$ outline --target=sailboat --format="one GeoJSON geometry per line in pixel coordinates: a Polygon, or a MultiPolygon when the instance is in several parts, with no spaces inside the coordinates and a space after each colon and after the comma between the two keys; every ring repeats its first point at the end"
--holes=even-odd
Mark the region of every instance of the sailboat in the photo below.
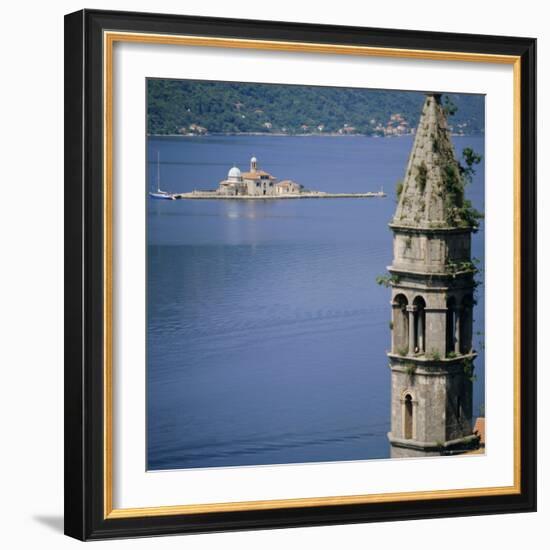
{"type": "Polygon", "coordinates": [[[174,195],[166,191],[160,190],[160,156],[157,150],[157,187],[156,192],[149,192],[149,196],[153,199],[162,200],[175,200],[174,195]]]}

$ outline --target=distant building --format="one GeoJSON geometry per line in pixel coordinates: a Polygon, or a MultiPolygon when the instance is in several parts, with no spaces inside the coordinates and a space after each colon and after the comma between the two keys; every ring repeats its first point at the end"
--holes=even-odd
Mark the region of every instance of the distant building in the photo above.
{"type": "Polygon", "coordinates": [[[284,180],[275,184],[275,190],[276,194],[280,195],[285,194],[300,194],[303,190],[303,186],[291,180],[284,180]]]}
{"type": "Polygon", "coordinates": [[[226,179],[220,182],[217,190],[218,194],[226,196],[267,196],[300,194],[304,187],[290,180],[284,180],[278,183],[276,178],[267,172],[259,169],[256,157],[252,157],[250,160],[249,172],[241,172],[237,166],[233,166],[229,171],[226,179]]]}
{"type": "Polygon", "coordinates": [[[189,134],[195,134],[204,135],[208,133],[208,129],[205,127],[201,126],[197,124],[190,124],[189,127],[189,134]]]}
{"type": "Polygon", "coordinates": [[[343,135],[353,134],[356,133],[356,128],[352,126],[345,124],[343,128],[341,128],[338,130],[338,134],[343,135]]]}

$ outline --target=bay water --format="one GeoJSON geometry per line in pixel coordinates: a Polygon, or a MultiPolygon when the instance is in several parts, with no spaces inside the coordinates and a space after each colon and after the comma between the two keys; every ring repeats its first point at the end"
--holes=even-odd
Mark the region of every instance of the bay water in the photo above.
{"type": "MultiPolygon", "coordinates": [[[[247,171],[250,157],[257,156],[260,167],[280,179],[291,179],[310,189],[332,192],[360,192],[384,190],[388,197],[367,199],[235,200],[147,200],[147,462],[149,470],[377,459],[389,458],[388,432],[390,428],[390,374],[386,353],[390,345],[390,290],[376,284],[376,276],[385,273],[392,260],[392,235],[388,225],[395,209],[395,183],[403,177],[413,138],[282,136],[207,136],[199,137],[148,137],[148,190],[155,188],[157,173],[156,151],[160,156],[161,188],[173,192],[215,188],[234,164],[247,171]]],[[[476,363],[474,417],[484,409],[484,357],[482,348],[476,363]]],[[[466,193],[480,211],[484,209],[483,162],[466,193]]],[[[468,146],[483,155],[485,142],[482,136],[452,137],[457,152],[468,146]]],[[[475,311],[476,344],[482,340],[484,320],[483,285],[475,311]]],[[[473,256],[484,262],[484,225],[473,237],[473,256]]]]}

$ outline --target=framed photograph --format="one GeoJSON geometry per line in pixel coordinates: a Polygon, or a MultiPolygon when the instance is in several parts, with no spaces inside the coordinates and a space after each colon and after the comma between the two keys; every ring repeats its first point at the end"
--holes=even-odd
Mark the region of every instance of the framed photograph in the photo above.
{"type": "Polygon", "coordinates": [[[535,39],[84,10],[65,16],[65,196],[66,257],[65,410],[65,533],[81,540],[531,511],[536,509],[535,39]]]}

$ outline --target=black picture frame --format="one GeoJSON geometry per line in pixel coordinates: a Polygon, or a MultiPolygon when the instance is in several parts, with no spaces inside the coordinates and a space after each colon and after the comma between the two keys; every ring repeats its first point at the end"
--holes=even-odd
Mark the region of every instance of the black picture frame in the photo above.
{"type": "Polygon", "coordinates": [[[65,16],[65,533],[80,540],[320,525],[536,511],[536,206],[536,40],[532,38],[490,36],[228,19],[159,14],[84,10],[65,16]],[[520,490],[516,494],[313,506],[185,514],[108,518],[105,513],[104,363],[104,196],[103,192],[104,158],[103,86],[104,82],[104,30],[158,34],[185,35],[416,50],[514,56],[519,57],[521,98],[520,155],[520,310],[520,397],[521,457],[520,490]]]}

